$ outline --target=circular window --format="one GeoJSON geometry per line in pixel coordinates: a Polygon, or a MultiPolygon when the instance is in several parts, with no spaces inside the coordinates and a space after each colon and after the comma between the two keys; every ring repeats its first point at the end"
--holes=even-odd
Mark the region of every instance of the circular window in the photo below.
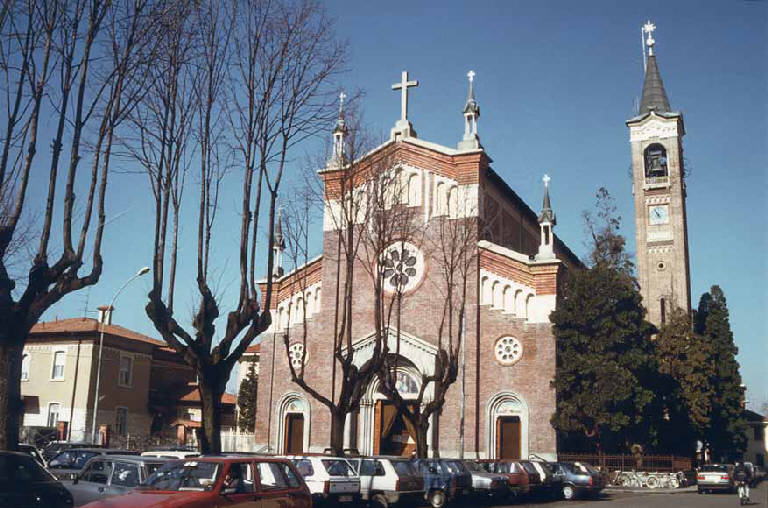
{"type": "Polygon", "coordinates": [[[301,343],[295,343],[289,347],[289,360],[294,369],[299,369],[302,364],[302,356],[304,359],[305,367],[308,362],[309,356],[308,351],[305,355],[304,345],[301,343]]]}
{"type": "Polygon", "coordinates": [[[423,276],[424,272],[424,256],[418,248],[409,242],[403,241],[398,241],[385,248],[382,254],[383,282],[384,289],[389,292],[401,291],[406,292],[415,288],[423,276]]]}
{"type": "Polygon", "coordinates": [[[497,361],[504,365],[512,365],[518,361],[519,361],[522,356],[523,350],[522,344],[515,338],[510,336],[506,336],[498,339],[495,344],[494,349],[494,353],[497,361]]]}
{"type": "Polygon", "coordinates": [[[657,265],[657,269],[660,271],[663,271],[665,268],[665,264],[663,261],[659,261],[657,265]]]}

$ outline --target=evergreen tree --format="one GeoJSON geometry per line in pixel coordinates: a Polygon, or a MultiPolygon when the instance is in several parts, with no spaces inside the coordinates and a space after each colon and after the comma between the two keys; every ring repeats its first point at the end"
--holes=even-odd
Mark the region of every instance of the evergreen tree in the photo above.
{"type": "Polygon", "coordinates": [[[712,368],[710,380],[713,394],[709,416],[709,424],[704,434],[703,442],[710,448],[713,459],[731,459],[740,455],[746,446],[746,425],[742,415],[743,390],[736,356],[738,349],[734,343],[725,295],[719,286],[713,285],[709,293],[702,295],[696,315],[695,322],[696,331],[703,336],[703,340],[711,350],[711,362],[712,368]]]}
{"type": "Polygon", "coordinates": [[[238,405],[239,409],[238,424],[240,431],[247,432],[254,432],[256,419],[258,376],[255,372],[255,365],[252,361],[249,365],[248,373],[241,383],[238,395],[238,405]]]}
{"type": "Polygon", "coordinates": [[[661,425],[659,450],[690,456],[695,450],[696,440],[704,441],[706,432],[709,427],[714,388],[711,382],[714,374],[711,344],[694,331],[691,317],[683,309],[675,309],[671,313],[667,323],[660,328],[655,341],[657,359],[659,367],[659,389],[656,394],[662,397],[666,413],[661,425]]]}
{"type": "Polygon", "coordinates": [[[553,384],[557,393],[557,412],[552,418],[552,423],[564,439],[562,444],[575,450],[628,451],[633,443],[651,444],[655,442],[661,412],[654,393],[657,374],[653,343],[650,338],[655,329],[644,318],[645,312],[635,279],[632,275],[633,267],[629,254],[625,252],[625,238],[619,233],[621,221],[611,197],[605,187],[597,191],[596,214],[585,212],[584,217],[592,248],[587,261],[591,268],[570,273],[557,308],[550,316],[556,340],[557,353],[556,374],[553,384]]]}

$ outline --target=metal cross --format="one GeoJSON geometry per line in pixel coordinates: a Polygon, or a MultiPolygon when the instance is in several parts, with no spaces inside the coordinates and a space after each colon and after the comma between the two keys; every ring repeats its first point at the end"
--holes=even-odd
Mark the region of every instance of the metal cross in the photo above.
{"type": "Polygon", "coordinates": [[[643,31],[647,33],[648,37],[646,43],[651,48],[655,43],[655,39],[654,41],[652,34],[654,30],[655,32],[656,26],[651,21],[647,21],[645,25],[643,25],[643,31]]]}
{"type": "Polygon", "coordinates": [[[467,73],[467,77],[468,77],[470,82],[473,82],[474,78],[476,74],[473,70],[471,70],[467,73]]]}
{"type": "Polygon", "coordinates": [[[545,185],[545,187],[548,187],[548,185],[551,179],[546,173],[542,179],[545,185]]]}
{"type": "Polygon", "coordinates": [[[401,120],[407,121],[407,113],[408,91],[408,87],[414,87],[418,86],[418,80],[408,81],[408,72],[403,70],[401,77],[401,82],[392,85],[393,90],[401,89],[401,120]]]}

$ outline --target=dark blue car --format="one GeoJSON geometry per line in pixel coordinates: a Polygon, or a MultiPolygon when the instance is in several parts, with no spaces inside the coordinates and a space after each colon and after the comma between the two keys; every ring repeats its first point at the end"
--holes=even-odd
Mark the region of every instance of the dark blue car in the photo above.
{"type": "Polygon", "coordinates": [[[561,490],[564,499],[570,500],[580,496],[596,497],[605,486],[605,478],[598,471],[587,464],[578,462],[554,462],[549,464],[555,474],[563,478],[561,490]]]}
{"type": "Polygon", "coordinates": [[[425,500],[434,508],[442,508],[448,502],[470,492],[471,488],[471,474],[459,460],[429,459],[416,459],[414,463],[424,478],[425,500]]]}

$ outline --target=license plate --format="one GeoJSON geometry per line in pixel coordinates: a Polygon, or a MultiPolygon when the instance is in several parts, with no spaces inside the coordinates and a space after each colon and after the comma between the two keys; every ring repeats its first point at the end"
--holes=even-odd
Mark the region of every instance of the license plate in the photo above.
{"type": "Polygon", "coordinates": [[[341,502],[351,502],[353,501],[353,497],[350,495],[347,495],[343,496],[339,496],[338,501],[341,502]]]}

